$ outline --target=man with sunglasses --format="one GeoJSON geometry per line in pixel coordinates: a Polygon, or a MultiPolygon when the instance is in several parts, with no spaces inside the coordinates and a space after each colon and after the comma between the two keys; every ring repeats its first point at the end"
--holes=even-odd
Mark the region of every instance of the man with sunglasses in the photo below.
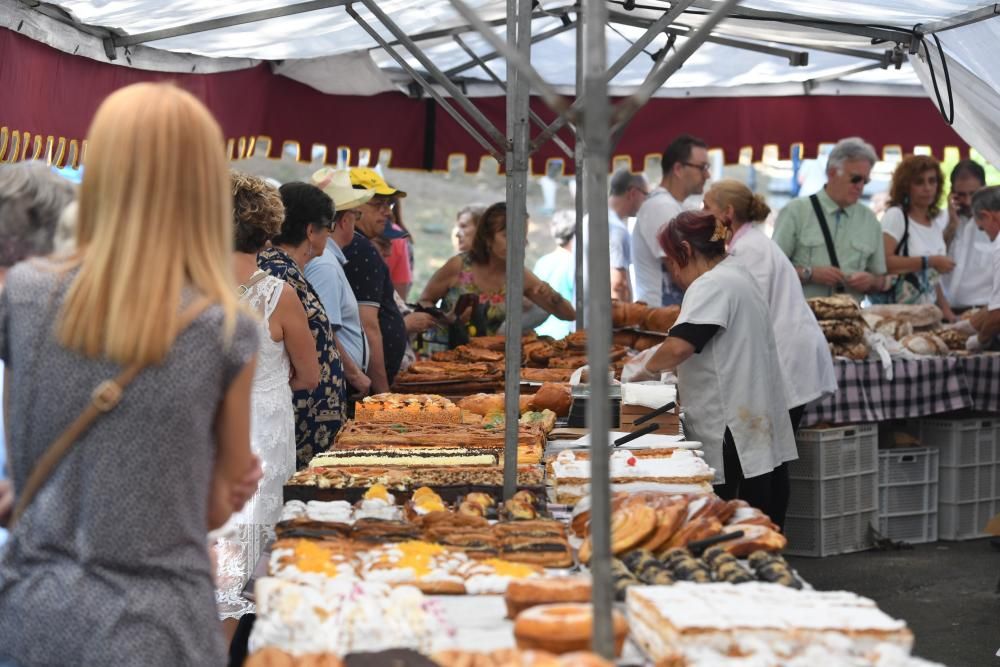
{"type": "Polygon", "coordinates": [[[792,200],[779,213],[772,238],[781,248],[795,266],[807,298],[829,296],[835,293],[846,293],[860,301],[866,293],[882,290],[886,268],[881,226],[871,209],[859,202],[877,158],[874,148],[860,138],[852,137],[839,141],[829,155],[827,166],[827,184],[818,194],[792,200]]]}
{"type": "Polygon", "coordinates": [[[636,215],[636,221],[632,234],[632,259],[635,270],[635,287],[636,299],[654,307],[680,303],[684,294],[671,283],[664,264],[665,255],[658,241],[658,235],[661,228],[686,209],[684,202],[689,196],[701,194],[710,175],[706,142],[687,134],[682,134],[673,140],[664,151],[661,163],[663,174],[660,184],[647,195],[636,215]]]}
{"type": "Polygon", "coordinates": [[[942,285],[953,310],[959,312],[987,304],[991,296],[993,274],[990,237],[978,227],[972,213],[972,198],[974,193],[986,185],[985,170],[980,164],[970,160],[963,160],[956,164],[950,175],[949,222],[944,234],[949,256],[955,263],[955,270],[942,276],[942,285]]]}

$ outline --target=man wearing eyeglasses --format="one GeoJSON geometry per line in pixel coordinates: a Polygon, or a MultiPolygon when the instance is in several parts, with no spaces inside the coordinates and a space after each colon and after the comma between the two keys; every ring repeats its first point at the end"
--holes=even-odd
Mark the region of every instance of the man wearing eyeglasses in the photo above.
{"type": "Polygon", "coordinates": [[[632,235],[632,259],[635,270],[635,287],[636,299],[654,307],[681,303],[683,293],[670,282],[664,263],[665,254],[658,241],[658,235],[661,228],[686,209],[683,202],[690,196],[702,193],[710,174],[707,146],[703,141],[688,134],[682,134],[673,140],[663,153],[662,161],[663,177],[659,185],[648,194],[638,211],[632,235]]]}
{"type": "Polygon", "coordinates": [[[948,255],[955,263],[955,270],[942,276],[942,284],[949,302],[954,310],[958,312],[989,303],[992,289],[993,273],[990,238],[983,230],[979,229],[972,215],[972,198],[974,193],[986,185],[984,168],[972,160],[963,160],[956,164],[950,175],[949,223],[943,234],[948,248],[948,255]]]}
{"type": "Polygon", "coordinates": [[[829,155],[827,166],[827,184],[818,194],[792,200],[779,213],[772,238],[781,248],[795,266],[807,298],[831,296],[836,293],[847,293],[860,301],[866,293],[881,291],[886,270],[881,227],[873,212],[859,201],[877,158],[874,148],[860,138],[852,137],[839,141],[829,155]]]}
{"type": "Polygon", "coordinates": [[[396,234],[387,228],[387,220],[390,216],[392,199],[406,194],[389,186],[375,170],[367,168],[351,168],[350,181],[355,190],[373,190],[375,195],[357,208],[360,213],[355,222],[356,230],[349,244],[342,248],[347,262],[343,266],[345,274],[357,300],[361,324],[368,342],[370,355],[368,362],[367,374],[371,381],[370,391],[375,394],[387,392],[400,368],[407,344],[407,338],[404,321],[393,296],[395,292],[386,263],[371,240],[381,236],[391,239],[396,234]]]}

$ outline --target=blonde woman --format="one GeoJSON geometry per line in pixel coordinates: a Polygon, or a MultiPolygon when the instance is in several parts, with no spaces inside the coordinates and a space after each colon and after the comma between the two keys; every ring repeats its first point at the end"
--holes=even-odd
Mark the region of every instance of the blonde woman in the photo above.
{"type": "Polygon", "coordinates": [[[90,404],[92,392],[127,367],[142,367],[115,403],[80,434],[23,511],[0,555],[0,657],[18,664],[101,665],[224,665],[226,654],[218,620],[206,535],[239,509],[255,489],[261,470],[249,447],[249,402],[259,324],[241,311],[232,274],[232,201],[222,133],[208,111],[190,94],[166,84],[138,84],[116,91],[100,105],[88,135],[87,166],[79,196],[77,252],[68,262],[28,261],[10,270],[0,301],[0,356],[6,364],[5,381],[17,389],[7,399],[10,464],[15,489],[26,498],[25,483],[46,450],[90,404]]]}
{"type": "Polygon", "coordinates": [[[704,196],[704,208],[731,229],[727,250],[750,273],[768,304],[784,382],[785,393],[793,430],[797,430],[807,403],[836,391],[837,383],[829,349],[823,333],[805,299],[795,268],[780,247],[753,225],[765,220],[771,211],[761,196],[753,193],[746,185],[734,180],[722,180],[714,184],[704,196]]]}

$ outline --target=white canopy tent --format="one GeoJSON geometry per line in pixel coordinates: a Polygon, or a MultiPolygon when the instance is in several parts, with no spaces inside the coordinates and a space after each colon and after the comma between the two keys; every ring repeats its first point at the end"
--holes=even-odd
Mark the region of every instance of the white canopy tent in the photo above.
{"type": "MultiPolygon", "coordinates": [[[[524,195],[530,150],[563,123],[575,124],[579,212],[589,211],[589,261],[593,267],[608,264],[607,169],[612,143],[636,111],[653,96],[788,95],[792,94],[925,95],[936,99],[961,136],[994,163],[1000,164],[1000,137],[996,125],[1000,89],[990,61],[1000,30],[997,5],[957,0],[719,0],[583,0],[580,8],[565,0],[314,0],[306,2],[259,0],[205,2],[145,0],[69,1],[42,3],[0,0],[0,25],[65,52],[122,65],[171,72],[215,72],[254,67],[261,61],[271,61],[276,72],[325,92],[364,95],[416,83],[443,104],[447,95],[467,114],[462,125],[489,151],[506,155],[508,235],[519,239],[525,224],[524,195]],[[501,132],[470,103],[466,95],[496,95],[499,89],[507,95],[506,132],[501,132]],[[529,127],[529,86],[561,115],[532,144],[529,127]],[[631,95],[612,110],[608,93],[631,95]],[[653,60],[625,58],[646,51],[653,60]],[[571,106],[560,93],[578,95],[571,106]],[[582,19],[582,30],[571,30],[582,19]]],[[[610,509],[607,461],[609,410],[600,399],[609,393],[606,373],[592,373],[588,420],[591,429],[593,557],[596,650],[610,656],[610,509]]],[[[517,400],[507,401],[505,495],[513,491],[516,479],[517,400]]],[[[610,289],[606,275],[588,281],[590,321],[610,323],[610,289]]],[[[588,331],[588,360],[592,369],[607,368],[611,328],[596,325],[588,331]]],[[[524,246],[512,243],[508,254],[507,294],[519,300],[523,285],[524,246]]],[[[519,335],[507,337],[506,396],[518,395],[521,348],[519,335]]],[[[521,308],[508,308],[510,330],[520,331],[521,308]]],[[[449,107],[457,122],[463,115],[449,107]]]]}

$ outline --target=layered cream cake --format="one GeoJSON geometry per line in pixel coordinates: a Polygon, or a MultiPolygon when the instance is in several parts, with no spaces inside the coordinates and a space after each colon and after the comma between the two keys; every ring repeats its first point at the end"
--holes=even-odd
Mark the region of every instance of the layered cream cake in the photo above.
{"type": "Polygon", "coordinates": [[[473,449],[462,447],[397,447],[376,447],[336,448],[334,450],[316,455],[310,463],[309,468],[343,466],[406,466],[489,465],[499,465],[502,461],[502,454],[494,449],[480,448],[473,449]]]}
{"type": "Polygon", "coordinates": [[[432,423],[445,424],[462,422],[462,410],[451,401],[439,395],[425,394],[409,394],[383,393],[365,398],[355,406],[355,420],[359,422],[418,423],[432,423]]]}
{"type": "MultiPolygon", "coordinates": [[[[337,434],[332,451],[339,452],[360,449],[412,455],[416,448],[422,448],[431,456],[430,450],[457,449],[502,455],[504,447],[504,429],[477,424],[397,423],[388,423],[347,421],[337,434]]],[[[521,426],[518,433],[518,463],[523,465],[539,463],[546,440],[545,434],[538,428],[521,426]]]]}
{"type": "Polygon", "coordinates": [[[757,582],[734,585],[726,583],[699,584],[680,582],[670,586],[632,586],[627,591],[627,607],[632,635],[655,663],[682,660],[688,650],[693,652],[711,650],[723,655],[739,651],[741,643],[758,641],[772,647],[782,647],[781,651],[790,656],[800,652],[804,646],[819,643],[839,644],[850,654],[862,655],[882,643],[893,644],[909,652],[914,638],[904,622],[892,618],[877,608],[872,600],[847,592],[806,591],[757,582]]]}
{"type": "MultiPolygon", "coordinates": [[[[609,473],[613,492],[661,491],[671,493],[706,493],[712,490],[711,483],[714,478],[714,471],[696,451],[677,448],[629,450],[620,449],[612,452],[609,459],[609,473]]],[[[558,503],[571,505],[590,493],[591,466],[588,452],[563,450],[548,465],[558,503]]]]}

